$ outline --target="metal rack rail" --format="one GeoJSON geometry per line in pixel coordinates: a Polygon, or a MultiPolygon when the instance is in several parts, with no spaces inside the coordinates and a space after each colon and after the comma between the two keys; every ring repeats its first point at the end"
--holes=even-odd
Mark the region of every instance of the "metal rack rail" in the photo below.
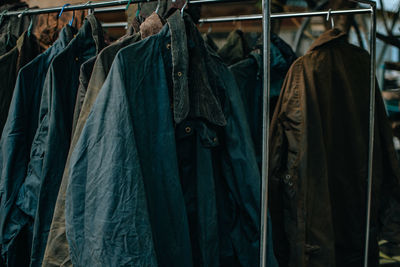
{"type": "MultiPolygon", "coordinates": [[[[324,11],[307,12],[299,13],[279,13],[271,14],[270,19],[283,19],[301,17],[327,16],[328,14],[333,15],[361,14],[366,14],[370,13],[370,9],[351,9],[353,10],[348,10],[324,11]]],[[[254,14],[252,15],[226,16],[221,17],[203,18],[199,19],[199,23],[214,23],[225,22],[238,21],[242,21],[263,20],[263,14],[254,14]]],[[[115,22],[113,23],[103,23],[102,26],[107,28],[116,27],[126,27],[128,22],[115,22]]]]}
{"type": "MultiPolygon", "coordinates": [[[[356,0],[356,2],[367,4],[369,8],[354,9],[348,10],[336,10],[293,13],[285,13],[271,14],[271,0],[262,0],[262,14],[213,18],[204,18],[199,21],[203,23],[253,20],[262,20],[263,30],[263,68],[264,66],[263,111],[262,158],[262,183],[261,223],[260,252],[260,267],[266,267],[267,222],[268,193],[269,151],[270,83],[270,63],[271,59],[270,52],[270,25],[271,19],[282,19],[300,17],[327,16],[362,14],[370,14],[370,55],[371,59],[370,70],[370,92],[369,115],[369,138],[368,161],[368,184],[366,200],[367,200],[366,232],[365,249],[364,266],[368,267],[368,252],[370,221],[372,179],[372,173],[375,115],[375,87],[376,63],[375,59],[376,51],[376,2],[369,0],[356,0]]],[[[100,12],[109,12],[126,10],[122,5],[146,2],[149,0],[116,0],[112,1],[107,1],[73,5],[62,7],[57,7],[6,12],[3,16],[33,15],[63,11],[82,10],[88,9],[90,10],[99,9],[100,12]]],[[[240,2],[240,0],[190,0],[191,5],[235,2],[240,2]]],[[[125,27],[127,23],[104,23],[104,27],[125,27]]]]}

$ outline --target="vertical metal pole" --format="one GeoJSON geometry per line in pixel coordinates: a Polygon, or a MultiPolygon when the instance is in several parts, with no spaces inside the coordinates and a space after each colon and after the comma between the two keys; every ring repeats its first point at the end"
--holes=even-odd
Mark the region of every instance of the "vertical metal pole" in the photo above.
{"type": "Polygon", "coordinates": [[[368,1],[371,7],[371,13],[370,44],[370,94],[369,117],[369,135],[368,168],[368,179],[367,198],[366,231],[364,263],[364,267],[368,267],[368,259],[370,232],[371,205],[372,188],[373,168],[374,135],[375,123],[375,103],[376,85],[375,81],[376,71],[376,6],[375,2],[368,1]]]}
{"type": "Polygon", "coordinates": [[[260,231],[261,235],[260,240],[260,267],[266,267],[267,259],[266,255],[267,243],[267,237],[268,227],[267,223],[268,197],[268,177],[269,167],[268,169],[269,161],[269,126],[270,104],[270,35],[271,7],[270,0],[262,0],[263,16],[263,117],[262,140],[262,161],[261,184],[261,227],[260,231]]]}

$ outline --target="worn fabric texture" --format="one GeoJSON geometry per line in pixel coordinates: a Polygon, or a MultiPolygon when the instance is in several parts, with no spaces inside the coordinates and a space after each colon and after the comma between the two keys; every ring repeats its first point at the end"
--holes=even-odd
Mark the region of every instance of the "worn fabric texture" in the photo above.
{"type": "Polygon", "coordinates": [[[16,46],[18,38],[13,35],[11,33],[9,34],[1,34],[0,37],[0,56],[2,56],[8,52],[13,48],[16,46]]]}
{"type": "Polygon", "coordinates": [[[35,36],[29,35],[25,31],[17,41],[16,46],[5,54],[0,57],[0,74],[2,78],[0,85],[0,134],[2,131],[5,123],[7,119],[8,112],[14,89],[14,88],[19,70],[30,61],[39,54],[39,47],[35,36]]]}
{"type": "Polygon", "coordinates": [[[71,142],[63,176],[59,191],[52,222],[49,234],[48,241],[42,266],[72,266],[72,263],[70,259],[68,243],[66,238],[65,229],[65,195],[68,182],[68,170],[71,154],[79,138],[94,103],[107,76],[116,55],[119,50],[141,39],[139,33],[129,36],[103,49],[99,54],[96,59],[86,92],[84,94],[84,99],[78,119],[71,142]]]}
{"type": "Polygon", "coordinates": [[[92,73],[97,56],[94,56],[82,64],[80,70],[79,81],[79,85],[76,98],[72,124],[72,136],[75,131],[76,125],[78,121],[79,115],[81,111],[83,103],[86,93],[90,78],[91,78],[92,73]]]}
{"type": "MultiPolygon", "coordinates": [[[[14,36],[19,37],[22,33],[28,29],[31,19],[33,23],[32,32],[37,38],[42,51],[44,51],[50,47],[57,39],[62,28],[69,23],[72,18],[73,12],[71,11],[65,11],[60,18],[58,13],[41,14],[32,16],[30,15],[23,15],[22,17],[14,16],[0,18],[0,34],[3,35],[9,32],[14,36]]],[[[25,10],[30,7],[26,3],[22,2],[21,3],[3,4],[0,7],[0,12],[5,11],[25,10]]],[[[76,10],[72,26],[79,29],[83,24],[84,18],[86,15],[87,11],[83,10],[76,10]]]]}
{"type": "MultiPolygon", "coordinates": [[[[254,50],[249,57],[229,67],[237,83],[244,106],[252,137],[254,143],[258,166],[261,171],[262,157],[262,105],[263,83],[263,70],[262,55],[254,50]]],[[[271,72],[270,79],[271,89],[270,110],[271,118],[275,107],[280,91],[287,72],[296,57],[289,45],[287,44],[276,35],[271,33],[271,72]]],[[[267,266],[278,266],[273,250],[273,243],[269,242],[267,248],[267,266]]],[[[272,237],[272,227],[269,223],[268,235],[272,237]]],[[[272,239],[267,240],[271,241],[272,239]]]]}
{"type": "Polygon", "coordinates": [[[18,249],[12,251],[14,240],[19,233],[29,222],[26,215],[17,207],[15,202],[20,188],[25,179],[30,152],[33,140],[38,124],[40,100],[42,95],[42,90],[46,74],[49,66],[54,57],[60,53],[67,45],[72,38],[74,33],[72,28],[66,26],[62,31],[59,38],[52,47],[32,61],[20,70],[17,80],[8,116],[0,142],[0,240],[2,247],[2,255],[11,266],[25,266],[29,264],[30,250],[29,242],[25,240],[24,248],[19,247],[18,249]],[[10,259],[18,259],[17,263],[13,264],[10,259]],[[22,255],[25,250],[26,255],[22,255]]]}
{"type": "MultiPolygon", "coordinates": [[[[2,18],[0,14],[0,33],[1,35],[5,34],[9,32],[10,34],[14,36],[19,37],[27,30],[30,23],[30,18],[27,16],[17,17],[19,16],[3,16],[2,18]]],[[[0,7],[0,12],[11,11],[24,10],[28,8],[28,6],[26,3],[22,2],[23,3],[2,4],[0,7]]]]}
{"type": "MultiPolygon", "coordinates": [[[[347,42],[346,35],[339,30],[333,29],[323,34],[315,41],[306,55],[298,59],[292,66],[285,80],[271,126],[270,183],[270,210],[273,222],[275,250],[280,266],[341,266],[363,266],[366,223],[366,211],[368,152],[369,100],[370,80],[370,58],[367,52],[347,42]]],[[[384,213],[387,199],[399,199],[399,165],[394,151],[391,131],[379,90],[376,92],[376,115],[373,171],[369,266],[378,266],[378,249],[377,236],[381,225],[378,218],[384,213]]]]}
{"type": "Polygon", "coordinates": [[[86,19],[84,24],[75,37],[61,53],[54,58],[49,68],[44,86],[40,107],[39,120],[39,125],[32,145],[30,159],[25,180],[19,191],[17,203],[21,210],[34,220],[33,229],[33,240],[30,266],[41,266],[54,209],[71,138],[72,120],[77,91],[79,84],[79,74],[81,65],[87,60],[95,55],[104,45],[101,39],[102,31],[100,24],[94,16],[90,15],[86,19]]]}
{"type": "MultiPolygon", "coordinates": [[[[257,51],[261,51],[262,46],[256,45],[257,50],[251,53],[249,57],[231,66],[230,69],[234,75],[236,81],[238,85],[245,109],[255,147],[257,157],[257,161],[260,167],[262,158],[262,117],[263,73],[263,68],[262,55],[257,51]]],[[[271,39],[270,92],[270,113],[271,119],[281,90],[283,82],[290,67],[296,58],[295,54],[289,45],[287,44],[275,34],[271,33],[271,39]]]]}
{"type": "Polygon", "coordinates": [[[159,15],[155,13],[154,13],[148,17],[140,26],[140,30],[141,36],[143,39],[158,33],[162,29],[163,25],[163,23],[159,15]]]}
{"type": "Polygon", "coordinates": [[[177,266],[258,266],[259,232],[260,178],[250,133],[240,96],[232,75],[219,57],[208,54],[204,43],[194,24],[190,20],[183,24],[180,13],[176,12],[168,20],[161,32],[127,47],[120,51],[98,96],[71,157],[68,185],[66,196],[66,226],[72,262],[76,266],[109,265],[124,263],[134,266],[171,266],[172,261],[177,266]],[[181,153],[196,155],[188,158],[181,153]]]}
{"type": "Polygon", "coordinates": [[[225,44],[218,51],[219,56],[220,56],[227,65],[231,65],[240,61],[241,60],[245,59],[251,51],[242,31],[237,29],[237,30],[232,31],[229,35],[225,44]]]}
{"type": "Polygon", "coordinates": [[[204,33],[203,36],[203,38],[205,42],[210,48],[216,52],[217,52],[219,48],[218,47],[214,41],[210,34],[204,33]]]}

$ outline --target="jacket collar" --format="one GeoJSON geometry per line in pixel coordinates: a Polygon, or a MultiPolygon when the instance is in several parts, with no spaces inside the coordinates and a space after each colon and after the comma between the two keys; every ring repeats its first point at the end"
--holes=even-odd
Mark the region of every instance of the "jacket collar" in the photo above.
{"type": "Polygon", "coordinates": [[[167,20],[170,31],[171,37],[172,71],[174,119],[177,124],[181,122],[188,117],[205,119],[211,123],[221,126],[226,125],[226,121],[219,102],[213,92],[213,89],[210,83],[209,62],[209,56],[204,41],[189,16],[185,15],[185,21],[182,17],[178,9],[167,20]]]}
{"type": "Polygon", "coordinates": [[[66,47],[69,43],[74,37],[74,36],[77,32],[78,31],[74,28],[68,25],[65,25],[61,30],[57,39],[54,43],[54,45],[58,44],[58,43],[64,47],[66,47]]]}
{"type": "Polygon", "coordinates": [[[313,43],[307,53],[308,53],[328,43],[338,39],[343,39],[347,37],[347,34],[336,28],[329,30],[324,33],[315,41],[313,43]]]}
{"type": "Polygon", "coordinates": [[[237,29],[238,30],[235,30],[230,33],[224,46],[220,49],[218,51],[219,56],[221,57],[226,64],[231,65],[243,59],[245,59],[250,52],[250,48],[249,47],[242,31],[237,29]]]}
{"type": "Polygon", "coordinates": [[[96,54],[97,54],[105,47],[105,43],[101,24],[93,14],[86,16],[84,26],[81,28],[88,30],[90,25],[91,34],[96,46],[96,54]]]}

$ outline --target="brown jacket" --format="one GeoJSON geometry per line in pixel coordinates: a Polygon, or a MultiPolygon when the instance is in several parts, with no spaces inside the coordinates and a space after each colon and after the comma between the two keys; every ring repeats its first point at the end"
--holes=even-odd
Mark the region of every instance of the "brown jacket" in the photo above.
{"type": "MultiPolygon", "coordinates": [[[[370,70],[370,59],[367,52],[348,43],[345,34],[334,28],[321,35],[313,44],[307,54],[296,61],[287,74],[271,126],[270,184],[270,207],[274,232],[275,250],[280,266],[308,267],[353,266],[363,266],[365,234],[368,145],[370,70]]],[[[391,196],[399,197],[399,168],[393,146],[391,129],[387,118],[379,90],[377,87],[376,102],[376,117],[374,151],[371,234],[369,266],[378,266],[378,251],[377,236],[381,226],[379,218],[391,196]]]]}

